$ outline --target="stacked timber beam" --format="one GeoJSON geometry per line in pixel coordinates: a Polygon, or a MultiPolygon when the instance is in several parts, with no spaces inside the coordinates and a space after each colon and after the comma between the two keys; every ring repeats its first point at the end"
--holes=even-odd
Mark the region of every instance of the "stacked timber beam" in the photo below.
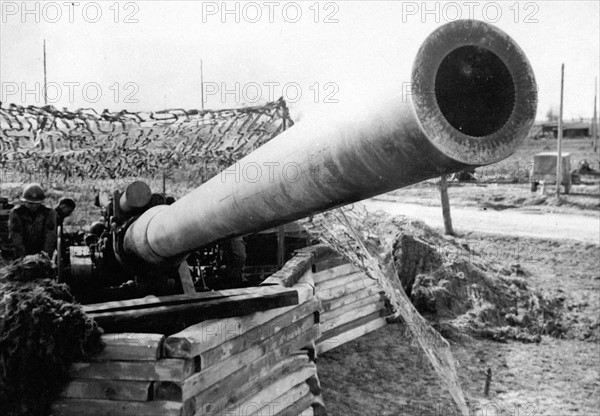
{"type": "Polygon", "coordinates": [[[375,330],[386,324],[385,316],[390,312],[386,306],[384,293],[377,281],[371,278],[363,271],[351,264],[332,248],[322,245],[317,245],[298,250],[295,257],[286,263],[284,268],[267,279],[262,285],[269,284],[287,286],[309,283],[314,289],[317,297],[321,302],[320,335],[316,344],[317,353],[323,353],[375,330]]]}
{"type": "Polygon", "coordinates": [[[384,325],[384,299],[376,282],[346,262],[333,250],[324,246],[313,246],[299,251],[282,269],[266,279],[260,287],[197,294],[127,300],[85,306],[86,312],[100,323],[107,333],[103,338],[106,348],[88,361],[73,364],[71,370],[72,380],[62,392],[62,398],[53,405],[53,415],[112,415],[129,414],[171,416],[243,414],[248,415],[325,415],[315,361],[318,352],[324,352],[384,325]]]}
{"type": "Polygon", "coordinates": [[[323,353],[375,330],[387,324],[385,317],[388,313],[383,291],[375,279],[370,278],[365,272],[350,264],[345,262],[339,257],[334,257],[315,264],[315,272],[312,276],[316,286],[316,293],[322,304],[321,309],[321,335],[317,342],[317,353],[323,353]]]}

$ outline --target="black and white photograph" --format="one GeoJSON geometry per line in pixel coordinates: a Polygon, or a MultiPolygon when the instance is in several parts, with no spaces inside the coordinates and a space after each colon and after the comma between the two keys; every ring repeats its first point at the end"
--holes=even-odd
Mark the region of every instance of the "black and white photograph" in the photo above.
{"type": "Polygon", "coordinates": [[[346,0],[252,1],[82,0],[74,1],[0,0],[0,416],[590,416],[600,414],[600,152],[599,147],[600,3],[596,0],[390,1],[346,0]]]}

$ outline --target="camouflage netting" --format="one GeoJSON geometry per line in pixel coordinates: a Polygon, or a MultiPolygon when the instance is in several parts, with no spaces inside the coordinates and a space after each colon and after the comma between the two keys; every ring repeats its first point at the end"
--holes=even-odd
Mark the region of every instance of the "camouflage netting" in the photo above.
{"type": "Polygon", "coordinates": [[[45,255],[32,255],[16,261],[12,264],[0,270],[0,360],[0,414],[6,416],[45,416],[49,414],[49,406],[57,397],[68,378],[68,370],[72,362],[82,359],[102,349],[101,331],[93,320],[85,315],[80,306],[75,303],[66,285],[57,283],[51,279],[56,273],[50,260],[45,255]]]}
{"type": "MultiPolygon", "coordinates": [[[[485,337],[501,341],[512,339],[528,342],[538,342],[542,335],[561,337],[565,332],[561,301],[544,297],[541,293],[529,288],[519,265],[508,266],[484,256],[458,240],[440,235],[422,222],[401,216],[391,217],[381,212],[373,213],[355,207],[351,212],[356,218],[352,225],[365,233],[366,244],[377,246],[390,245],[393,249],[393,258],[399,281],[415,307],[437,329],[446,337],[457,340],[465,336],[485,337]]],[[[337,250],[348,251],[352,246],[338,243],[337,250]]]]}
{"type": "Polygon", "coordinates": [[[359,204],[316,216],[304,225],[314,237],[331,246],[381,284],[396,316],[403,325],[403,335],[409,335],[414,343],[420,346],[438,375],[445,383],[459,409],[464,412],[464,399],[456,374],[454,361],[446,339],[465,343],[471,336],[489,338],[499,341],[514,339],[526,342],[538,342],[543,334],[559,337],[564,333],[563,308],[559,299],[549,299],[529,288],[518,265],[512,268],[486,258],[458,240],[440,235],[420,221],[400,216],[392,217],[381,212],[373,213],[366,211],[359,204]]]}
{"type": "Polygon", "coordinates": [[[280,100],[261,106],[212,111],[186,110],[172,110],[132,113],[125,110],[117,113],[105,111],[99,114],[94,109],[80,109],[75,111],[59,110],[51,106],[41,107],[0,104],[0,168],[6,171],[17,172],[21,175],[46,173],[63,176],[65,181],[71,178],[95,179],[106,178],[112,179],[139,176],[152,176],[169,169],[182,169],[194,172],[204,180],[218,173],[258,147],[265,143],[293,124],[284,100],[280,100]]]}
{"type": "Polygon", "coordinates": [[[310,233],[322,242],[331,246],[353,264],[363,270],[371,278],[377,280],[384,292],[394,314],[390,319],[400,319],[408,329],[407,333],[420,348],[431,364],[435,372],[447,388],[460,414],[467,416],[469,413],[456,370],[455,360],[450,349],[450,345],[419,313],[412,305],[401,285],[394,261],[389,223],[385,222],[383,217],[372,215],[363,209],[345,207],[316,216],[311,222],[306,222],[305,226],[310,233]]]}

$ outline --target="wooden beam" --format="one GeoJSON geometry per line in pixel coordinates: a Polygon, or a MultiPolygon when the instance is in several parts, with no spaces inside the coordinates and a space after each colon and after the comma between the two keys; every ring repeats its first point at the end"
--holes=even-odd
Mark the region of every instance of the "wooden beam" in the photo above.
{"type": "Polygon", "coordinates": [[[208,292],[203,292],[190,295],[188,294],[164,296],[147,296],[143,298],[105,302],[93,304],[82,305],[84,312],[88,313],[114,312],[126,310],[141,309],[151,308],[157,306],[170,306],[194,303],[243,295],[260,295],[280,292],[283,289],[275,287],[264,287],[254,288],[242,288],[208,292]]]}
{"type": "MultiPolygon", "coordinates": [[[[230,379],[232,385],[239,381],[244,382],[249,378],[258,376],[263,368],[273,367],[279,360],[290,356],[294,352],[306,346],[317,338],[318,331],[310,316],[298,323],[298,327],[292,332],[286,329],[278,332],[274,336],[254,345],[247,349],[211,365],[204,370],[194,374],[182,382],[177,384],[181,386],[181,393],[170,397],[160,396],[160,398],[172,400],[186,400],[196,396],[201,393],[222,384],[224,379],[230,379]]],[[[301,357],[307,357],[306,351],[301,357]]]]}
{"type": "Polygon", "coordinates": [[[347,285],[341,285],[328,289],[321,291],[319,291],[317,286],[317,297],[323,301],[331,300],[343,297],[347,295],[358,291],[365,290],[372,287],[378,287],[378,284],[376,280],[366,278],[361,280],[353,282],[347,285]]]}
{"type": "Polygon", "coordinates": [[[359,271],[341,276],[331,278],[316,285],[317,290],[322,291],[338,286],[342,286],[346,285],[369,278],[364,272],[360,271],[359,271]]]}
{"type": "MultiPolygon", "coordinates": [[[[284,410],[307,396],[311,396],[310,390],[308,385],[306,382],[302,382],[273,399],[272,395],[266,398],[262,403],[266,403],[266,406],[260,407],[261,401],[256,401],[256,396],[247,402],[253,402],[258,404],[258,411],[252,412],[250,416],[269,415],[274,415],[284,410]]],[[[295,413],[288,412],[290,415],[295,413]]]]}
{"type": "Polygon", "coordinates": [[[292,403],[288,403],[285,408],[278,412],[272,416],[279,416],[302,415],[304,416],[309,414],[308,409],[312,410],[312,406],[311,406],[315,399],[316,398],[310,393],[292,403]]]}
{"type": "Polygon", "coordinates": [[[383,300],[375,301],[376,302],[370,301],[362,306],[358,306],[353,309],[338,312],[333,310],[322,317],[321,328],[325,331],[329,331],[357,320],[358,319],[380,311],[382,316],[384,309],[383,300]]]}
{"type": "MultiPolygon", "coordinates": [[[[369,307],[375,307],[374,311],[385,308],[383,297],[379,292],[371,295],[326,312],[321,315],[322,323],[338,321],[336,322],[342,322],[345,316],[357,318],[361,317],[361,312],[364,312],[369,307]]],[[[365,313],[366,316],[369,313],[365,313]]]]}
{"type": "Polygon", "coordinates": [[[321,272],[331,268],[349,263],[347,259],[340,255],[336,256],[333,256],[324,260],[314,264],[314,269],[315,273],[321,272]]]}
{"type": "MultiPolygon", "coordinates": [[[[251,376],[245,371],[229,377],[195,397],[193,401],[196,412],[200,414],[214,414],[241,403],[258,393],[287,374],[294,373],[297,379],[307,379],[317,371],[314,364],[308,362],[308,356],[295,356],[278,357],[272,362],[261,361],[256,368],[252,368],[251,376]]],[[[272,357],[270,353],[267,357],[272,357]]]]}
{"type": "Polygon", "coordinates": [[[260,391],[256,394],[244,400],[243,402],[225,410],[225,415],[229,411],[234,411],[240,408],[253,415],[271,415],[311,393],[306,382],[306,371],[293,372],[285,375],[260,391]],[[266,403],[266,406],[261,406],[266,403]]]}
{"type": "Polygon", "coordinates": [[[319,343],[355,328],[363,325],[377,319],[383,315],[382,311],[378,311],[372,313],[368,315],[346,323],[342,325],[335,325],[335,321],[329,328],[327,325],[321,324],[322,337],[317,340],[317,343],[319,343]]]}
{"type": "MultiPolygon", "coordinates": [[[[233,339],[239,344],[238,338],[243,337],[250,340],[259,341],[261,336],[263,340],[267,335],[272,334],[308,315],[318,311],[320,304],[319,300],[315,298],[310,301],[300,305],[273,309],[248,315],[222,319],[208,320],[192,326],[168,337],[164,343],[164,352],[166,357],[195,357],[233,339]]],[[[232,345],[228,345],[227,350],[235,347],[232,345]]]]}
{"type": "Polygon", "coordinates": [[[76,415],[97,416],[132,415],[155,416],[189,416],[194,415],[192,411],[186,409],[184,404],[175,402],[161,401],[138,402],[132,401],[119,401],[96,399],[62,399],[52,404],[52,416],[72,416],[76,415]]]}
{"type": "MultiPolygon", "coordinates": [[[[315,313],[311,313],[284,326],[275,326],[271,328],[267,327],[264,331],[249,333],[220,345],[200,355],[200,361],[202,368],[209,368],[218,363],[223,362],[236,354],[259,345],[264,354],[265,353],[283,343],[289,341],[299,338],[310,330],[318,327],[318,319],[316,319],[315,313]],[[271,332],[276,328],[277,332],[271,332]]],[[[299,349],[307,345],[307,343],[302,345],[298,346],[299,349]]]]}
{"type": "Polygon", "coordinates": [[[276,287],[267,287],[265,288],[255,288],[255,293],[224,298],[198,301],[199,302],[165,306],[154,306],[142,309],[137,308],[112,312],[88,313],[106,332],[157,332],[167,334],[171,334],[208,319],[223,318],[241,315],[287,306],[299,304],[299,290],[276,287]]]}
{"type": "Polygon", "coordinates": [[[376,318],[357,327],[351,329],[340,334],[334,335],[334,337],[320,341],[317,344],[318,353],[321,354],[355,339],[386,325],[386,319],[383,317],[376,317],[376,318]]]}
{"type": "Polygon", "coordinates": [[[89,358],[94,361],[156,361],[160,356],[163,341],[166,337],[161,334],[156,334],[136,333],[130,332],[128,333],[114,333],[102,335],[102,340],[105,345],[104,349],[99,353],[89,358]]]}
{"type": "Polygon", "coordinates": [[[169,358],[165,359],[161,359],[155,362],[143,361],[115,361],[93,362],[78,362],[72,364],[69,373],[72,378],[79,379],[104,379],[127,380],[143,380],[152,381],[156,380],[173,381],[182,381],[189,377],[194,372],[195,368],[193,360],[187,359],[176,359],[169,358]]]}
{"type": "Polygon", "coordinates": [[[354,273],[360,270],[350,263],[346,263],[341,265],[326,269],[327,270],[320,271],[313,274],[313,278],[314,282],[318,285],[330,279],[354,273]]]}
{"type": "Polygon", "coordinates": [[[360,290],[347,294],[343,297],[322,302],[320,310],[321,310],[321,314],[341,308],[349,304],[376,294],[384,294],[383,289],[377,286],[372,286],[364,290],[360,290]]]}
{"type": "Polygon", "coordinates": [[[70,382],[61,393],[61,397],[65,398],[84,399],[101,399],[114,400],[137,401],[148,401],[150,397],[152,382],[150,381],[112,380],[77,379],[70,382]]]}

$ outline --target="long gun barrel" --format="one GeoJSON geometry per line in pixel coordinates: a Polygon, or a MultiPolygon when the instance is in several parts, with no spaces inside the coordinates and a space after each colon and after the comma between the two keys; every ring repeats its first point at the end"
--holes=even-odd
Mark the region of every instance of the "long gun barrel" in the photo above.
{"type": "Polygon", "coordinates": [[[173,265],[181,261],[190,251],[216,241],[265,229],[361,200],[440,175],[497,162],[511,155],[527,135],[534,121],[537,107],[537,91],[532,69],[522,50],[509,36],[494,26],[478,21],[456,21],[438,28],[423,43],[413,64],[412,79],[394,93],[393,99],[367,103],[367,108],[359,112],[300,122],[171,205],[154,207],[143,214],[127,229],[123,243],[125,261],[149,265],[173,265]]]}

